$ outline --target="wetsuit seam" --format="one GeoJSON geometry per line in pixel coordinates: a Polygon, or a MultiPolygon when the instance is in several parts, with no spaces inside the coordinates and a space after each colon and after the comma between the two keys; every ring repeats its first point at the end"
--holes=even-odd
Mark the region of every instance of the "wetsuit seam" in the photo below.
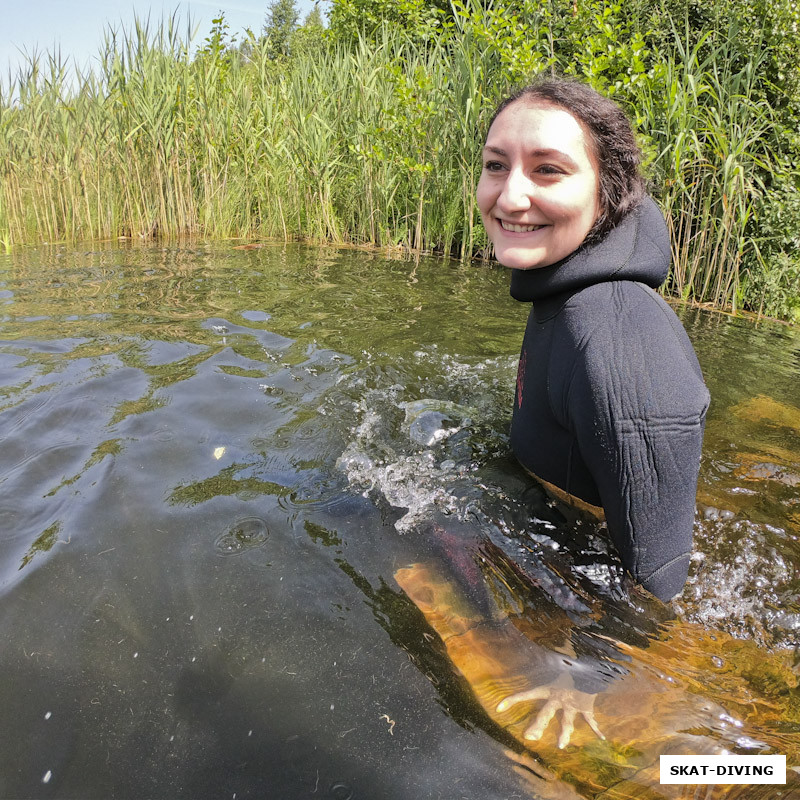
{"type": "Polygon", "coordinates": [[[673,565],[691,555],[691,550],[682,553],[656,569],[641,579],[642,583],[656,577],[662,572],[673,566],[673,565]]]}

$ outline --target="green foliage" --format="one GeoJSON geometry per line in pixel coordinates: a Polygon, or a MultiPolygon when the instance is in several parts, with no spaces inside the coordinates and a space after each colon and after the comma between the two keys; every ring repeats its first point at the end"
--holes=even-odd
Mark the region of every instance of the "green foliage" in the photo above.
{"type": "Polygon", "coordinates": [[[309,13],[301,26],[295,30],[292,36],[290,49],[293,55],[300,56],[313,57],[313,53],[318,53],[325,43],[324,37],[325,33],[322,17],[319,7],[315,6],[309,13]]]}
{"type": "Polygon", "coordinates": [[[329,16],[329,32],[334,40],[356,42],[361,36],[371,39],[380,38],[380,30],[385,26],[401,30],[413,41],[429,41],[444,32],[449,6],[444,0],[432,3],[425,0],[337,0],[333,3],[329,16]]]}
{"type": "Polygon", "coordinates": [[[264,29],[264,34],[268,56],[273,59],[286,58],[290,54],[292,39],[298,24],[299,16],[295,0],[271,0],[268,9],[264,29]]]}
{"type": "Polygon", "coordinates": [[[198,56],[209,58],[212,60],[220,60],[226,58],[228,49],[235,43],[236,36],[231,37],[229,33],[229,25],[225,20],[224,13],[220,10],[220,17],[212,19],[212,28],[210,34],[205,40],[205,44],[198,52],[198,56]]]}
{"type": "Polygon", "coordinates": [[[766,196],[758,226],[759,237],[754,243],[759,255],[757,262],[750,266],[745,277],[746,291],[750,306],[754,311],[800,324],[800,191],[792,181],[783,181],[769,191],[766,196]]]}
{"type": "Polygon", "coordinates": [[[619,96],[623,99],[632,95],[638,87],[653,79],[654,73],[650,60],[651,52],[646,45],[645,34],[636,13],[636,4],[593,0],[578,5],[567,40],[571,46],[560,59],[565,74],[579,77],[587,81],[596,89],[611,97],[619,96]]]}
{"type": "Polygon", "coordinates": [[[788,253],[781,252],[776,254],[770,262],[754,266],[745,278],[745,294],[748,299],[750,308],[760,314],[800,324],[800,260],[791,257],[788,253]]]}
{"type": "Polygon", "coordinates": [[[552,67],[556,62],[548,23],[552,18],[549,7],[529,0],[525,0],[504,6],[490,6],[486,8],[477,0],[454,0],[452,6],[455,16],[455,39],[471,38],[495,64],[495,75],[497,80],[509,87],[526,82],[533,75],[552,67]]]}
{"type": "Polygon", "coordinates": [[[646,170],[673,232],[673,267],[667,290],[687,299],[796,319],[800,314],[798,235],[800,228],[800,50],[797,45],[798,8],[795,0],[629,0],[455,0],[429,4],[416,0],[333,0],[328,29],[316,8],[299,28],[294,0],[273,0],[262,35],[231,36],[222,13],[193,57],[172,16],[154,30],[137,22],[133,31],[109,34],[96,71],[71,76],[57,58],[35,59],[0,94],[0,248],[34,240],[166,235],[299,237],[434,250],[463,257],[488,254],[488,244],[475,207],[481,148],[490,114],[501,97],[543,71],[576,76],[617,99],[632,115],[646,159],[646,170]]]}
{"type": "Polygon", "coordinates": [[[648,131],[656,155],[649,167],[672,229],[673,269],[669,284],[672,291],[685,299],[735,307],[744,298],[742,280],[747,270],[759,258],[753,239],[766,192],[766,178],[775,172],[775,155],[771,141],[775,113],[759,95],[756,80],[761,60],[756,58],[739,70],[730,56],[734,38],[719,39],[712,47],[704,37],[691,48],[676,32],[673,51],[662,61],[663,67],[656,80],[636,97],[634,104],[643,118],[656,122],[648,131]]]}
{"type": "Polygon", "coordinates": [[[671,49],[673,25],[682,31],[687,46],[692,49],[704,40],[701,56],[705,56],[727,38],[732,70],[740,70],[757,55],[762,57],[762,72],[758,79],[759,91],[776,111],[793,106],[796,114],[800,85],[800,61],[797,50],[800,5],[794,0],[692,0],[642,0],[644,11],[652,21],[650,37],[660,51],[667,52],[671,49]]]}
{"type": "Polygon", "coordinates": [[[203,46],[198,50],[197,57],[198,65],[209,71],[220,86],[224,84],[233,60],[237,57],[235,46],[237,36],[229,34],[229,26],[225,19],[224,13],[220,10],[220,16],[212,20],[212,29],[203,46]]]}

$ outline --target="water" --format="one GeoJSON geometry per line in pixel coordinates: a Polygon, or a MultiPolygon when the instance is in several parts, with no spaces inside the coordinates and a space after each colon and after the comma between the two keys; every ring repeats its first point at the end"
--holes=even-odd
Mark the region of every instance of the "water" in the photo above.
{"type": "MultiPolygon", "coordinates": [[[[92,252],[52,246],[0,257],[0,630],[3,636],[0,796],[19,798],[429,798],[600,797],[599,785],[646,784],[645,775],[593,741],[554,756],[545,739],[533,755],[555,774],[531,786],[531,770],[516,763],[523,748],[476,696],[469,669],[436,638],[433,612],[409,601],[394,576],[411,575],[424,593],[438,586],[453,596],[451,621],[467,606],[505,637],[503,665],[517,663],[532,641],[541,653],[562,651],[568,638],[592,659],[626,665],[616,684],[652,699],[653,688],[694,709],[691,735],[744,752],[786,752],[796,765],[800,712],[797,676],[800,505],[800,336],[790,328],[690,310],[681,311],[713,393],[700,483],[695,556],[689,586],[670,612],[631,590],[596,526],[566,519],[518,469],[509,455],[507,435],[516,358],[528,308],[509,299],[503,270],[432,259],[409,261],[359,251],[276,246],[244,251],[223,243],[169,248],[98,246],[92,252]]],[[[620,717],[600,701],[598,717],[616,739],[655,741],[634,704],[620,717]]],[[[490,638],[479,626],[468,651],[482,670],[490,638]]],[[[685,725],[663,712],[662,728],[685,738],[685,725]]]]}

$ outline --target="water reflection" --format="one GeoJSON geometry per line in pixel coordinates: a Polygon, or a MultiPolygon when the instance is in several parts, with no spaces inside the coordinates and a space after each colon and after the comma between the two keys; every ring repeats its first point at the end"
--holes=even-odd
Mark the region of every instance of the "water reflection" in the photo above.
{"type": "Polygon", "coordinates": [[[86,253],[53,247],[0,256],[0,420],[5,438],[0,457],[2,700],[0,795],[15,797],[341,797],[661,797],[651,769],[658,752],[673,746],[785,752],[796,765],[800,712],[797,679],[800,435],[796,394],[800,340],[790,329],[682,311],[712,388],[692,579],[676,608],[667,610],[629,587],[602,530],[551,504],[509,458],[506,427],[525,308],[510,300],[503,271],[422,258],[417,265],[364,252],[278,246],[239,251],[223,245],[121,249],[108,244],[86,253]],[[500,697],[554,680],[563,657],[574,661],[586,688],[602,681],[594,709],[604,741],[577,717],[573,745],[558,750],[558,717],[536,742],[523,735],[545,698],[496,712],[500,697]]]}

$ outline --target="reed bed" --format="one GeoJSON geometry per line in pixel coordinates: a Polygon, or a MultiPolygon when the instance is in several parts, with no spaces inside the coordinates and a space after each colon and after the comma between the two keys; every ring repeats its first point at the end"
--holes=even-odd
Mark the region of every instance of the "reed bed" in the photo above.
{"type": "MultiPolygon", "coordinates": [[[[508,54],[465,23],[451,36],[421,43],[390,27],[355,43],[331,41],[277,62],[267,47],[254,43],[246,58],[233,51],[194,53],[173,16],[154,28],[138,23],[132,31],[107,36],[96,69],[75,75],[52,56],[34,60],[7,85],[0,85],[0,245],[129,237],[275,238],[375,244],[468,257],[489,252],[474,200],[485,122],[498,99],[518,77],[508,67],[508,54]]],[[[772,168],[771,111],[755,89],[758,61],[733,69],[719,45],[684,46],[676,32],[675,46],[658,60],[647,81],[632,84],[620,99],[635,110],[656,193],[672,226],[675,255],[669,290],[688,299],[736,308],[746,302],[747,276],[759,262],[755,224],[772,168]]]]}
{"type": "Polygon", "coordinates": [[[479,107],[484,87],[474,81],[481,70],[470,63],[471,52],[457,50],[453,61],[441,46],[422,50],[387,30],[379,43],[363,42],[354,48],[340,44],[318,49],[313,56],[276,64],[264,48],[255,48],[246,60],[230,54],[222,59],[193,57],[171,20],[153,33],[139,24],[130,35],[107,40],[98,70],[68,79],[66,68],[53,59],[34,63],[3,91],[0,113],[0,239],[11,245],[29,242],[141,236],[274,237],[394,245],[467,254],[475,242],[474,195],[479,107]],[[472,82],[454,87],[454,65],[458,76],[472,74],[472,82]]]}
{"type": "Polygon", "coordinates": [[[761,264],[761,252],[756,245],[757,218],[766,194],[765,178],[775,173],[771,134],[776,124],[768,103],[758,95],[755,79],[761,56],[734,71],[729,51],[730,37],[701,57],[705,39],[690,49],[676,36],[676,48],[663,63],[662,89],[657,97],[642,91],[636,99],[638,109],[657,124],[649,129],[649,139],[658,154],[651,164],[653,181],[672,233],[673,264],[668,288],[684,299],[735,309],[742,306],[747,286],[747,270],[761,264]]]}

